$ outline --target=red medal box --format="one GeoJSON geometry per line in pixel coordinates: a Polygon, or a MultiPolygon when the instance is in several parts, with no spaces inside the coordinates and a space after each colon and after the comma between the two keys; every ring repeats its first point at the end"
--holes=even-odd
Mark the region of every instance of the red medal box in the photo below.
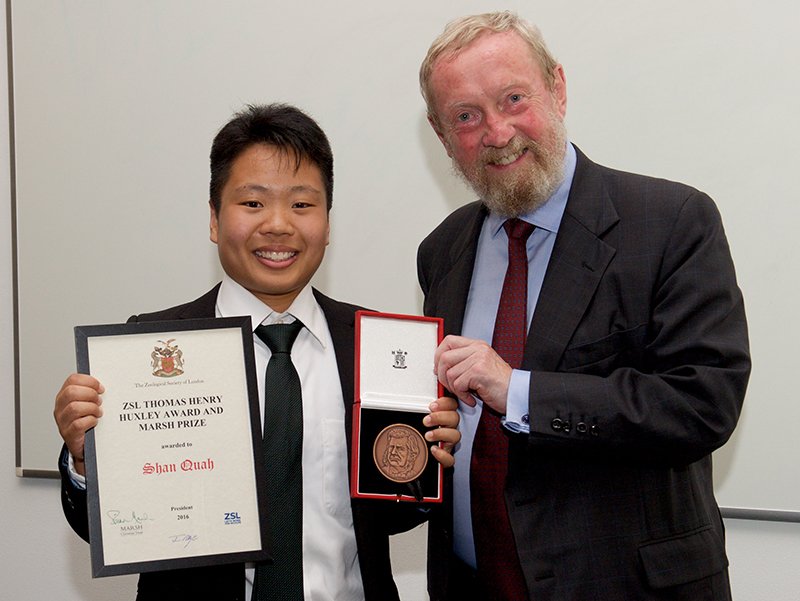
{"type": "Polygon", "coordinates": [[[434,372],[434,354],[443,334],[442,319],[365,311],[357,311],[356,318],[355,397],[352,448],[351,492],[352,497],[415,502],[437,503],[442,501],[443,468],[432,456],[424,434],[428,429],[421,423],[431,403],[442,395],[443,391],[434,372]]]}

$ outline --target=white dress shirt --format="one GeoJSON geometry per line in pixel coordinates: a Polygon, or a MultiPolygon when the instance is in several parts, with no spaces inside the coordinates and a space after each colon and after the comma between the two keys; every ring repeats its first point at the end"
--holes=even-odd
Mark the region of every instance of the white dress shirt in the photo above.
{"type": "MultiPolygon", "coordinates": [[[[304,595],[306,601],[356,601],[364,599],[350,500],[344,403],[333,344],[326,319],[314,296],[310,285],[305,287],[285,313],[276,313],[236,282],[225,275],[218,295],[216,313],[218,317],[250,315],[254,330],[256,326],[300,320],[304,325],[293,346],[291,356],[301,382],[303,405],[303,563],[304,595]]],[[[259,338],[254,335],[255,354],[261,414],[263,420],[264,379],[271,352],[259,338]]],[[[246,598],[251,598],[254,569],[248,565],[246,572],[246,598]]]]}

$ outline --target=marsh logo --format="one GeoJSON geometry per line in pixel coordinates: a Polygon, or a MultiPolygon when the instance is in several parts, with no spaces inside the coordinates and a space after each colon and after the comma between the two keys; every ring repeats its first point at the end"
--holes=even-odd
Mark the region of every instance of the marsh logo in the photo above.
{"type": "Polygon", "coordinates": [[[238,512],[225,512],[224,517],[224,525],[236,524],[240,524],[241,520],[240,516],[238,512]]]}

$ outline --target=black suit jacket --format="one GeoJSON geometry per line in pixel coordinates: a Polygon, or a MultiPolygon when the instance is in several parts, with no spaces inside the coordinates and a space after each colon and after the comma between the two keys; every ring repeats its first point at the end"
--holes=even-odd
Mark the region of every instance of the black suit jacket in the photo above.
{"type": "MultiPolygon", "coordinates": [[[[365,598],[369,601],[399,600],[398,593],[392,577],[389,550],[389,535],[407,530],[421,522],[424,514],[411,505],[352,499],[351,503],[365,598]]],[[[200,599],[213,599],[217,601],[243,601],[245,593],[244,564],[231,564],[198,568],[146,573],[140,574],[137,601],[171,600],[196,601],[200,599]]],[[[346,414],[345,420],[347,440],[351,440],[352,410],[354,395],[354,315],[358,307],[336,301],[314,289],[315,297],[325,315],[334,344],[346,414]]],[[[67,472],[66,449],[63,449],[59,463],[62,483],[62,504],[67,519],[74,530],[88,542],[88,529],[85,491],[73,486],[67,472]]],[[[218,286],[193,302],[157,312],[135,316],[128,321],[155,321],[214,317],[218,286]]]]}
{"type": "MultiPolygon", "coordinates": [[[[730,599],[723,527],[713,492],[711,452],[727,441],[737,423],[750,370],[747,330],[743,305],[720,216],[709,196],[681,184],[616,171],[597,165],[579,152],[574,180],[528,335],[522,368],[531,372],[529,399],[530,434],[511,437],[506,498],[512,528],[532,601],[599,600],[730,599]]],[[[424,313],[443,317],[447,334],[461,331],[480,229],[487,212],[481,203],[472,203],[454,212],[421,243],[418,256],[419,281],[425,296],[424,313]]],[[[448,599],[447,550],[452,548],[450,514],[430,525],[429,586],[432,600],[448,599]]]]}

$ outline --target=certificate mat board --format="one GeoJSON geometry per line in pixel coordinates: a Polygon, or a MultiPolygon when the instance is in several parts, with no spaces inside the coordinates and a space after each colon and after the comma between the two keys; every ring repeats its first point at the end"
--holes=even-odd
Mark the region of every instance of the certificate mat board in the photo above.
{"type": "Polygon", "coordinates": [[[136,323],[75,327],[78,371],[96,377],[106,389],[102,395],[103,416],[86,437],[87,491],[93,577],[237,562],[269,560],[263,500],[265,483],[251,322],[249,317],[136,323]]]}
{"type": "Polygon", "coordinates": [[[424,433],[429,429],[423,426],[422,419],[429,410],[429,404],[444,393],[433,370],[435,350],[442,338],[443,321],[436,318],[364,311],[356,313],[355,399],[352,450],[351,493],[352,497],[417,502],[442,502],[442,466],[431,457],[424,433]]]}

